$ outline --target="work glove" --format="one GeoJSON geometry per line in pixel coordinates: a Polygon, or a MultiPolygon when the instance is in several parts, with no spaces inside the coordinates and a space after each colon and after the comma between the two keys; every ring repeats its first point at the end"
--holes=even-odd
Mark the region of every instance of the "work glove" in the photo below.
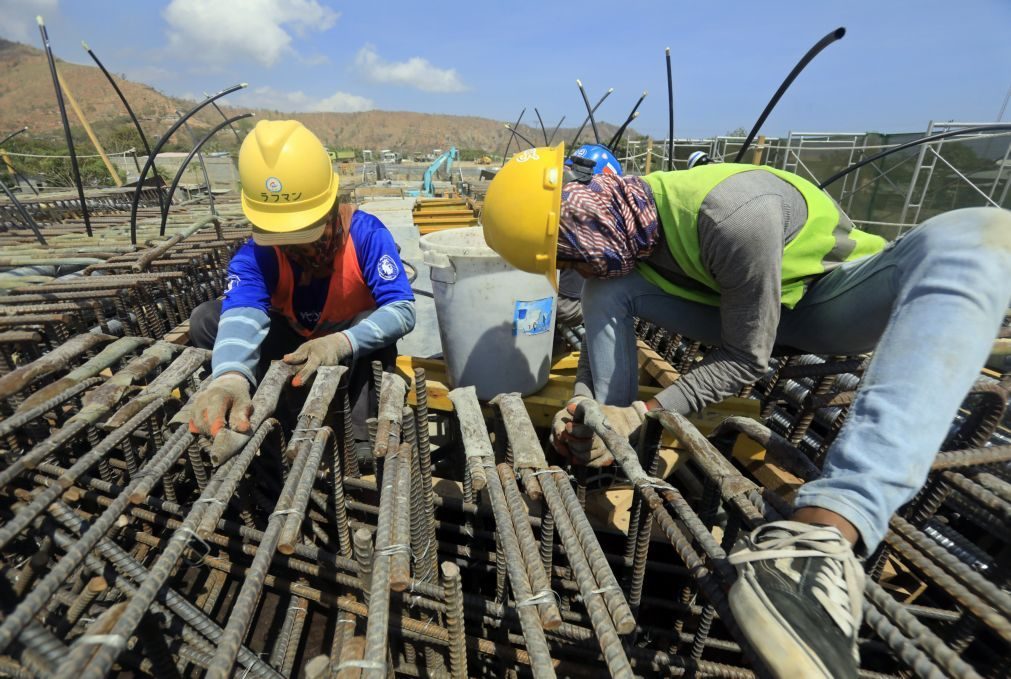
{"type": "MultiPolygon", "coordinates": [[[[614,459],[601,438],[595,435],[590,427],[580,422],[575,421],[575,414],[578,403],[587,397],[575,397],[570,400],[565,408],[556,413],[552,426],[551,442],[559,453],[568,458],[574,464],[597,468],[612,464],[614,459]]],[[[601,406],[606,423],[621,436],[630,439],[630,443],[635,444],[632,438],[639,428],[645,416],[646,408],[644,402],[636,401],[629,407],[601,406]]]]}
{"type": "Polygon", "coordinates": [[[350,341],[342,331],[304,342],[298,349],[282,358],[284,362],[290,365],[305,364],[294,377],[291,384],[295,387],[300,387],[308,381],[320,366],[335,366],[352,355],[352,347],[350,341]]]}
{"type": "Polygon", "coordinates": [[[237,373],[225,373],[212,381],[196,395],[188,430],[193,433],[214,436],[227,424],[229,429],[239,432],[247,432],[250,427],[249,419],[253,411],[253,407],[250,394],[250,383],[244,375],[237,373]]]}

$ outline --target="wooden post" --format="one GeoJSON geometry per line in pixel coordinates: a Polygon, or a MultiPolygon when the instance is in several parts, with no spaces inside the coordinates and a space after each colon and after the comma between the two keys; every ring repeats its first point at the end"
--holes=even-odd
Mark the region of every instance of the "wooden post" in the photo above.
{"type": "Polygon", "coordinates": [[[648,174],[651,172],[651,165],[653,145],[653,139],[649,138],[647,142],[646,158],[645,163],[645,173],[648,174]]]}
{"type": "Polygon", "coordinates": [[[752,156],[751,164],[756,165],[761,165],[764,149],[765,139],[764,135],[758,135],[757,142],[754,148],[752,156]]]}
{"type": "Polygon", "coordinates": [[[104,163],[110,175],[117,187],[122,187],[123,183],[118,173],[112,165],[103,148],[83,114],[61,75],[57,72],[57,76],[60,86],[63,90],[67,100],[104,163]]]}

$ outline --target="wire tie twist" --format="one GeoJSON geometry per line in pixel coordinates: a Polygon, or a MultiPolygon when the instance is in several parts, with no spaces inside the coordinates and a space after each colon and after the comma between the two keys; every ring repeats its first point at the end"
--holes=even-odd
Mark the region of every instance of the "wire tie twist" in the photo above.
{"type": "Polygon", "coordinates": [[[552,590],[546,589],[540,591],[523,601],[516,603],[516,608],[544,604],[552,602],[555,598],[559,598],[557,594],[552,590]]]}
{"type": "Polygon", "coordinates": [[[616,585],[611,585],[597,588],[590,591],[591,594],[601,594],[605,592],[612,591],[620,591],[620,588],[616,585]]]}
{"type": "Polygon", "coordinates": [[[411,550],[409,545],[405,543],[397,543],[375,551],[375,555],[387,556],[391,556],[404,553],[411,554],[411,550]]]}
{"type": "Polygon", "coordinates": [[[116,634],[94,634],[92,635],[83,635],[78,638],[78,643],[89,645],[98,645],[107,646],[121,652],[127,645],[127,640],[124,636],[116,634]]]}
{"type": "Polygon", "coordinates": [[[351,659],[340,662],[335,669],[335,672],[339,672],[344,669],[351,668],[369,670],[384,670],[386,666],[385,662],[379,661],[359,659],[351,659]]]}
{"type": "Polygon", "coordinates": [[[528,475],[535,477],[546,474],[561,474],[567,478],[571,478],[570,474],[564,470],[558,469],[547,468],[532,472],[528,475]]]}
{"type": "Polygon", "coordinates": [[[176,532],[190,536],[187,542],[187,546],[199,555],[199,558],[195,560],[188,558],[185,559],[187,563],[193,566],[198,566],[203,564],[204,560],[211,552],[211,548],[209,544],[194,531],[187,527],[180,527],[176,532]],[[198,548],[189,543],[196,541],[198,548]]]}
{"type": "Polygon", "coordinates": [[[194,501],[193,505],[202,504],[213,504],[223,506],[227,506],[226,502],[218,498],[212,497],[208,498],[201,498],[194,501]]]}
{"type": "Polygon", "coordinates": [[[674,492],[675,488],[671,485],[662,479],[645,476],[646,482],[641,482],[637,484],[640,487],[647,487],[659,490],[670,491],[674,492]]]}
{"type": "Polygon", "coordinates": [[[282,510],[276,510],[269,515],[268,521],[276,516],[279,516],[298,513],[300,511],[296,508],[289,508],[282,510]]]}

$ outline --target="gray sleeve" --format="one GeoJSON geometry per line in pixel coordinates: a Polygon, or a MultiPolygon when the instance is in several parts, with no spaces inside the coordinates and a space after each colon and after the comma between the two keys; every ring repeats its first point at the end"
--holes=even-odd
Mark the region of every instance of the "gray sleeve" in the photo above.
{"type": "Polygon", "coordinates": [[[212,377],[217,377],[227,372],[237,372],[243,374],[254,387],[256,383],[255,372],[260,356],[261,345],[269,330],[270,324],[270,317],[259,309],[251,307],[234,307],[223,312],[220,319],[212,355],[212,377]]]}
{"type": "Polygon", "coordinates": [[[577,370],[573,396],[582,396],[590,398],[594,398],[592,383],[592,374],[589,362],[587,342],[584,337],[580,347],[580,353],[577,365],[577,370]]]}
{"type": "MultiPolygon", "coordinates": [[[[704,202],[699,221],[700,248],[703,262],[720,286],[721,344],[711,350],[701,364],[656,397],[663,407],[684,414],[694,412],[734,394],[766,372],[774,343],[781,312],[781,274],[784,239],[798,216],[788,203],[794,196],[784,196],[779,190],[756,195],[753,191],[743,200],[729,201],[725,191],[723,198],[708,206],[704,202]]],[[[790,192],[797,190],[778,179],[790,192]]]]}
{"type": "Polygon", "coordinates": [[[354,359],[395,343],[399,339],[414,329],[416,318],[414,301],[400,300],[379,307],[357,323],[344,331],[352,347],[352,355],[354,359]]]}

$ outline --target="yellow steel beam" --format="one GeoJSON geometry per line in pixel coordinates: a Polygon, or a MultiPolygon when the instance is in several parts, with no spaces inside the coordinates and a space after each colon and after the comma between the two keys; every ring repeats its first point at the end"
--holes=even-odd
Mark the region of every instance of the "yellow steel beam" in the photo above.
{"type": "Polygon", "coordinates": [[[111,163],[98,139],[77,103],[70,90],[59,72],[57,72],[58,81],[67,99],[89,138],[100,156],[116,186],[121,187],[123,183],[114,167],[111,163]]]}

